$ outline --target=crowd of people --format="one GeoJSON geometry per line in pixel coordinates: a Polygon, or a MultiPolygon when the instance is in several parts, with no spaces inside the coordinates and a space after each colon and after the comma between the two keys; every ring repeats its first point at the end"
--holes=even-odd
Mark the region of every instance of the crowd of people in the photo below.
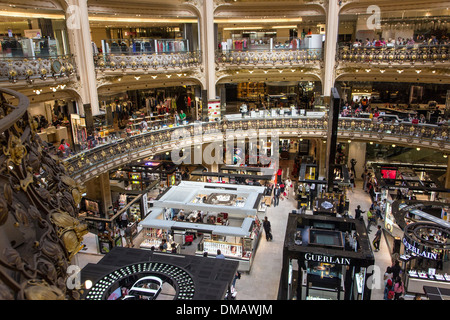
{"type": "Polygon", "coordinates": [[[389,48],[393,48],[399,46],[406,46],[425,45],[429,46],[442,45],[449,45],[450,41],[448,37],[444,35],[438,38],[436,35],[419,35],[417,36],[408,38],[398,37],[397,39],[393,38],[388,38],[387,40],[384,38],[374,39],[376,38],[369,39],[371,38],[361,39],[357,39],[353,42],[352,46],[355,48],[362,47],[389,48]]]}
{"type": "MultiPolygon", "coordinates": [[[[424,113],[419,114],[415,111],[410,112],[403,118],[390,117],[391,113],[384,111],[384,115],[378,106],[371,105],[371,101],[366,97],[362,97],[361,99],[354,101],[344,103],[340,111],[340,117],[354,117],[356,118],[366,116],[376,122],[390,122],[399,123],[398,119],[415,124],[435,124],[439,126],[447,125],[449,119],[440,113],[439,108],[435,108],[430,115],[428,120],[424,113]]],[[[390,104],[386,104],[386,108],[392,108],[390,104]]],[[[396,109],[396,106],[392,107],[396,109]]]]}

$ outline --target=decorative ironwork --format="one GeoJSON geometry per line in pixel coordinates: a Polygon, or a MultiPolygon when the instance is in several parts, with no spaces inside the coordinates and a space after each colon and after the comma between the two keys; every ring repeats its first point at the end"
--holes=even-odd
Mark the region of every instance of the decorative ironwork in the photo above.
{"type": "Polygon", "coordinates": [[[62,56],[43,58],[4,58],[0,59],[0,81],[8,80],[13,83],[24,80],[31,84],[38,79],[45,80],[50,77],[54,79],[69,77],[76,72],[75,68],[75,64],[73,56],[68,56],[62,56]]]}
{"type": "Polygon", "coordinates": [[[160,71],[161,69],[166,70],[170,69],[181,70],[199,66],[201,63],[201,51],[196,51],[194,52],[189,52],[154,54],[127,55],[123,54],[99,54],[94,57],[94,61],[96,69],[103,71],[109,70],[110,71],[120,70],[124,71],[129,70],[141,70],[145,71],[150,70],[160,71]]]}
{"type": "Polygon", "coordinates": [[[81,248],[82,237],[87,231],[86,225],[80,223],[77,219],[77,206],[81,200],[81,195],[84,191],[80,185],[67,175],[64,163],[45,148],[36,131],[37,125],[29,115],[27,110],[29,103],[27,96],[2,88],[0,106],[1,116],[0,123],[2,151],[0,157],[0,232],[3,236],[0,253],[0,299],[33,299],[79,299],[78,291],[67,288],[66,284],[68,267],[72,258],[81,248]],[[15,105],[11,104],[12,99],[19,102],[15,105]]]}
{"type": "Polygon", "coordinates": [[[233,65],[234,66],[241,65],[241,66],[264,65],[270,66],[275,65],[279,66],[282,65],[290,66],[312,64],[322,60],[322,49],[303,49],[301,50],[284,50],[262,51],[216,51],[216,63],[220,65],[227,66],[233,65]]]}
{"type": "Polygon", "coordinates": [[[394,63],[398,64],[409,63],[413,64],[418,63],[449,63],[449,52],[450,46],[446,45],[434,46],[427,46],[404,46],[392,48],[386,47],[340,47],[337,52],[336,59],[343,62],[378,64],[390,64],[394,63]]]}
{"type": "MultiPolygon", "coordinates": [[[[97,176],[101,172],[113,169],[131,159],[136,159],[154,154],[150,147],[160,148],[158,152],[170,151],[170,145],[180,138],[173,131],[185,128],[191,135],[188,140],[186,136],[183,142],[188,143],[190,138],[205,134],[216,134],[219,140],[229,130],[245,130],[249,129],[262,130],[281,129],[280,134],[295,135],[302,134],[303,137],[318,137],[323,138],[327,133],[328,122],[326,118],[300,117],[285,116],[283,124],[283,119],[276,118],[254,119],[248,118],[222,121],[213,124],[209,123],[191,124],[185,127],[166,128],[129,137],[107,145],[99,146],[92,150],[87,150],[66,160],[69,174],[76,180],[89,179],[91,171],[95,171],[97,176]],[[292,126],[285,125],[287,120],[292,121],[292,126]],[[127,157],[123,158],[125,153],[127,157]]],[[[416,125],[405,123],[400,124],[376,123],[369,119],[348,118],[339,120],[339,137],[346,139],[350,137],[364,141],[377,140],[381,135],[386,144],[392,141],[398,141],[409,137],[413,139],[409,144],[413,143],[419,145],[423,144],[427,148],[443,149],[450,148],[447,128],[433,125],[416,125]],[[440,146],[441,142],[445,147],[440,146]]]]}

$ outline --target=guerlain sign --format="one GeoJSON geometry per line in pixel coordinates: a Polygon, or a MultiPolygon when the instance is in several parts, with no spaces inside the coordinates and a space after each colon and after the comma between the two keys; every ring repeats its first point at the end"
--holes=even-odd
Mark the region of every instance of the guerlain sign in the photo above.
{"type": "Polygon", "coordinates": [[[414,254],[425,258],[433,260],[437,260],[437,253],[435,253],[428,251],[424,249],[420,249],[409,243],[407,238],[405,236],[402,241],[406,249],[410,251],[414,254]]]}
{"type": "Polygon", "coordinates": [[[338,257],[329,256],[318,254],[309,253],[305,253],[304,258],[308,261],[320,262],[334,264],[346,265],[350,265],[351,264],[351,260],[350,258],[338,257]]]}

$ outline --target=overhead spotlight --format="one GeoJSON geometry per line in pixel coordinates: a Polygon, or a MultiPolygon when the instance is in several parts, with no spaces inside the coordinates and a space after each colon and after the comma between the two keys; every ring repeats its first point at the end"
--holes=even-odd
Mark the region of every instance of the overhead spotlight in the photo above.
{"type": "Polygon", "coordinates": [[[157,78],[157,75],[151,76],[154,80],[155,79],[157,78]]]}
{"type": "Polygon", "coordinates": [[[370,72],[372,70],[370,69],[365,69],[366,72],[370,72]]]}
{"type": "Polygon", "coordinates": [[[420,148],[418,147],[415,149],[418,151],[420,151],[420,148]]]}
{"type": "Polygon", "coordinates": [[[401,72],[402,74],[404,70],[400,69],[396,71],[401,74],[401,72]]]}
{"type": "Polygon", "coordinates": [[[416,70],[415,69],[416,73],[419,73],[417,74],[421,73],[422,70],[418,69],[420,70],[416,70]]]}
{"type": "Polygon", "coordinates": [[[380,69],[380,73],[383,73],[387,70],[384,69],[380,69]]]}
{"type": "Polygon", "coordinates": [[[394,144],[392,144],[392,147],[396,147],[396,145],[394,144]]]}
{"type": "Polygon", "coordinates": [[[138,80],[140,79],[140,76],[135,76],[135,79],[138,80]]]}

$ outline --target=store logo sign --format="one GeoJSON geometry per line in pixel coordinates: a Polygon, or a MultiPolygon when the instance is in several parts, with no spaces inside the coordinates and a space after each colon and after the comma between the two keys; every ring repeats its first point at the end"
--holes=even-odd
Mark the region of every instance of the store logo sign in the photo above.
{"type": "Polygon", "coordinates": [[[430,252],[426,250],[422,250],[409,243],[407,238],[405,237],[403,237],[402,241],[405,247],[405,249],[409,251],[418,256],[433,260],[437,260],[437,253],[430,252]]]}
{"type": "Polygon", "coordinates": [[[309,253],[305,253],[304,258],[308,261],[320,262],[334,264],[347,265],[351,265],[351,259],[349,258],[339,257],[335,257],[318,254],[309,253]]]}

